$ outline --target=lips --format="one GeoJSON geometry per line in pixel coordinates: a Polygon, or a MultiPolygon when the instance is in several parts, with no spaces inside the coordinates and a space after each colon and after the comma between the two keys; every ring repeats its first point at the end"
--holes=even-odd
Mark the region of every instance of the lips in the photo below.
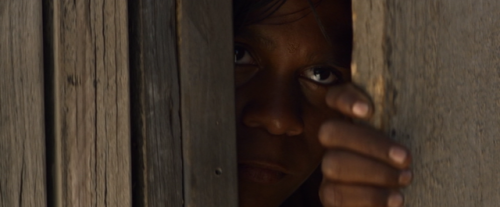
{"type": "Polygon", "coordinates": [[[267,163],[244,162],[240,162],[238,166],[238,170],[239,176],[242,179],[259,183],[266,184],[270,184],[275,183],[283,179],[287,174],[284,169],[279,166],[267,163]]]}

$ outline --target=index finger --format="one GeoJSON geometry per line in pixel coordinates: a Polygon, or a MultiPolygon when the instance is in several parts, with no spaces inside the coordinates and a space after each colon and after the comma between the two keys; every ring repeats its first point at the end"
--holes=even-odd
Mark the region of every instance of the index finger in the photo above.
{"type": "Polygon", "coordinates": [[[358,153],[384,162],[399,169],[404,169],[408,168],[411,162],[410,152],[403,146],[391,140],[380,132],[373,129],[339,120],[333,120],[325,123],[321,126],[319,133],[319,139],[321,144],[327,148],[334,149],[342,149],[356,152],[358,153]]]}
{"type": "Polygon", "coordinates": [[[370,119],[373,113],[373,105],[369,97],[363,92],[359,89],[353,85],[348,83],[340,86],[336,86],[329,88],[325,100],[327,104],[330,108],[334,109],[349,117],[354,118],[366,120],[370,119]]]}

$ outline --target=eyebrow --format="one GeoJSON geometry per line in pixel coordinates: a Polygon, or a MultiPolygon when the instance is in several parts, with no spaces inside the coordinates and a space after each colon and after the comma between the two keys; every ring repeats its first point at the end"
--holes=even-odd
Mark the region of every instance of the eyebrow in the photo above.
{"type": "MultiPolygon", "coordinates": [[[[340,64],[336,57],[336,53],[331,51],[327,52],[323,52],[313,51],[313,52],[305,54],[307,62],[312,63],[323,62],[335,67],[346,69],[350,66],[340,64]]],[[[234,37],[238,37],[246,39],[250,42],[258,42],[271,50],[277,47],[276,42],[266,34],[260,32],[256,32],[249,29],[243,29],[240,34],[239,34],[234,37]]],[[[331,44],[328,46],[333,47],[331,44]]]]}
{"type": "Polygon", "coordinates": [[[272,49],[275,48],[276,48],[276,42],[271,38],[267,35],[262,33],[253,31],[248,29],[242,29],[242,31],[238,34],[234,36],[247,39],[253,42],[257,42],[261,43],[267,47],[272,49]]]}
{"type": "Polygon", "coordinates": [[[307,56],[306,58],[307,62],[311,63],[322,62],[334,67],[346,70],[349,70],[349,65],[344,65],[340,64],[340,63],[336,57],[337,55],[336,53],[331,51],[329,52],[318,52],[317,51],[310,53],[306,54],[307,56]]]}

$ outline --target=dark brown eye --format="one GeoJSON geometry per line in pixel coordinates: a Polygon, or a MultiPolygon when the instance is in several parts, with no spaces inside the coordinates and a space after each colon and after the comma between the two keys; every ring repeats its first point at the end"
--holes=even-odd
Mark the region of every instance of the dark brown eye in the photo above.
{"type": "Polygon", "coordinates": [[[234,60],[235,64],[240,65],[251,65],[255,64],[255,62],[253,58],[248,51],[244,47],[240,46],[235,46],[234,53],[234,60]]]}
{"type": "Polygon", "coordinates": [[[308,69],[304,71],[303,76],[315,82],[326,85],[333,84],[340,81],[341,78],[340,75],[331,68],[327,67],[314,67],[308,69]]]}

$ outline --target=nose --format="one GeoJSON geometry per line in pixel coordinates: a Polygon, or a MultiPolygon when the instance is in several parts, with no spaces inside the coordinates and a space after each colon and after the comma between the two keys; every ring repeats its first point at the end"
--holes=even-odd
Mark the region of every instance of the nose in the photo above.
{"type": "Polygon", "coordinates": [[[278,86],[274,83],[271,87],[267,87],[258,91],[248,103],[243,112],[243,123],[248,127],[252,127],[261,128],[274,135],[281,135],[294,136],[302,134],[304,129],[303,122],[301,116],[301,109],[298,94],[294,90],[294,86],[278,86]]]}

